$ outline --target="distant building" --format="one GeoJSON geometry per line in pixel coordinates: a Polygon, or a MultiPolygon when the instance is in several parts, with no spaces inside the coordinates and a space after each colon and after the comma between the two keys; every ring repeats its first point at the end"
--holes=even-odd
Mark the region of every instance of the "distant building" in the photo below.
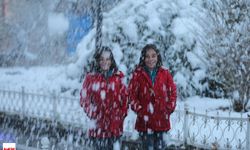
{"type": "Polygon", "coordinates": [[[91,9],[91,1],[85,0],[86,1],[80,0],[69,0],[65,1],[61,0],[58,4],[56,10],[58,12],[63,12],[68,19],[69,21],[69,27],[66,37],[67,35],[67,50],[68,54],[72,54],[75,53],[77,46],[81,40],[88,32],[92,27],[94,22],[93,13],[91,9]]]}
{"type": "Polygon", "coordinates": [[[89,6],[84,6],[89,3],[82,3],[82,0],[77,1],[67,0],[61,0],[61,2],[65,2],[66,6],[70,9],[62,9],[59,11],[67,15],[70,21],[70,25],[68,34],[66,33],[60,37],[50,37],[48,30],[48,19],[49,13],[55,13],[57,8],[58,1],[44,0],[40,1],[30,0],[32,1],[24,0],[1,0],[0,3],[0,49],[0,67],[2,62],[9,61],[8,65],[37,65],[44,64],[59,63],[67,61],[67,53],[74,53],[77,45],[92,25],[92,20],[89,16],[80,14],[76,14],[74,15],[72,10],[82,8],[85,12],[89,6]],[[78,3],[82,5],[77,7],[78,3]],[[71,7],[75,4],[75,8],[71,7]]]}
{"type": "Polygon", "coordinates": [[[93,23],[93,21],[92,17],[86,14],[70,14],[68,15],[69,21],[69,29],[67,35],[67,49],[68,53],[72,54],[73,53],[76,51],[76,48],[78,44],[81,40],[88,32],[92,27],[93,23]]]}

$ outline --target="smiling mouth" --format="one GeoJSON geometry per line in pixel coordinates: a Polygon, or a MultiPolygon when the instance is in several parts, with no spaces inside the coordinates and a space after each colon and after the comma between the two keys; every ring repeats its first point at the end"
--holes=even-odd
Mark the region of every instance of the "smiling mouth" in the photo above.
{"type": "Polygon", "coordinates": [[[153,62],[151,63],[147,63],[150,65],[155,65],[157,63],[153,62]]]}

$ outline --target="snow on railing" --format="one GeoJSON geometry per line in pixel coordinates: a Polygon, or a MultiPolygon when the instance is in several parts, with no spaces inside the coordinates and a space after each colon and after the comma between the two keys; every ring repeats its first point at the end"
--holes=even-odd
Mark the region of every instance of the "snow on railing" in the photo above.
{"type": "Polygon", "coordinates": [[[66,124],[73,124],[78,127],[83,126],[87,121],[88,123],[88,119],[85,114],[81,108],[79,104],[79,98],[75,98],[63,97],[59,96],[55,91],[53,91],[48,94],[37,94],[30,92],[26,92],[24,88],[23,87],[21,91],[16,91],[6,90],[0,89],[0,111],[5,112],[7,112],[11,114],[17,114],[26,116],[31,117],[47,119],[59,121],[66,124]]]}
{"type": "MultiPolygon", "coordinates": [[[[171,124],[172,128],[168,134],[170,141],[184,146],[191,145],[202,148],[211,149],[239,149],[250,150],[250,116],[243,118],[242,116],[238,118],[229,116],[227,117],[221,117],[218,113],[212,116],[207,114],[199,114],[194,111],[190,111],[186,108],[185,110],[176,110],[171,116],[171,124]]],[[[53,91],[51,94],[37,94],[26,92],[24,88],[20,91],[0,90],[0,112],[4,112],[14,114],[21,114],[21,115],[39,118],[56,120],[66,124],[69,124],[87,129],[88,119],[79,105],[79,98],[69,98],[60,96],[53,91]]],[[[124,136],[128,139],[132,139],[134,132],[135,117],[126,117],[124,125],[124,136]]]]}
{"type": "Polygon", "coordinates": [[[172,128],[170,132],[170,139],[180,143],[184,143],[184,145],[192,145],[196,147],[199,147],[207,149],[240,149],[249,150],[250,148],[249,141],[250,143],[250,116],[243,118],[242,115],[238,118],[230,116],[230,112],[227,117],[221,117],[217,111],[217,115],[208,115],[206,110],[206,114],[199,114],[194,111],[190,112],[187,108],[183,111],[175,111],[171,117],[172,124],[172,128]]]}

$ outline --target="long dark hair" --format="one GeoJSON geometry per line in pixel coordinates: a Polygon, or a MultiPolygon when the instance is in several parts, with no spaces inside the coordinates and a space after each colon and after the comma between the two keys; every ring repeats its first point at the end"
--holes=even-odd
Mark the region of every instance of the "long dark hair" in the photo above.
{"type": "Polygon", "coordinates": [[[140,60],[139,65],[139,66],[144,67],[145,67],[145,62],[146,52],[150,49],[152,49],[156,52],[158,61],[157,60],[156,68],[158,68],[162,66],[162,58],[159,51],[156,46],[157,45],[152,44],[148,44],[144,46],[141,52],[140,60]]]}
{"type": "Polygon", "coordinates": [[[114,58],[112,51],[109,47],[105,46],[100,47],[102,48],[97,49],[97,50],[94,55],[94,64],[92,70],[91,68],[91,72],[101,72],[100,64],[98,63],[100,63],[100,59],[103,52],[109,52],[110,54],[111,64],[110,69],[112,70],[114,70],[112,69],[117,70],[117,65],[114,58]]]}

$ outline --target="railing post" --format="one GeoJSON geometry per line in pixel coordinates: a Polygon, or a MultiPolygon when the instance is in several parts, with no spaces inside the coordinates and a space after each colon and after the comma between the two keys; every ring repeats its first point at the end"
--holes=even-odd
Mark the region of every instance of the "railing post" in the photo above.
{"type": "Polygon", "coordinates": [[[52,116],[54,120],[56,120],[57,114],[57,109],[56,111],[57,107],[57,98],[58,98],[55,90],[54,89],[52,95],[53,102],[53,106],[52,110],[53,108],[52,113],[53,113],[52,116]]]}
{"type": "Polygon", "coordinates": [[[48,137],[42,137],[41,140],[41,149],[44,150],[49,150],[50,145],[50,141],[49,141],[48,137]]]}
{"type": "Polygon", "coordinates": [[[25,114],[25,90],[23,86],[21,88],[21,105],[22,103],[21,112],[22,116],[26,115],[25,114]]]}
{"type": "Polygon", "coordinates": [[[247,126],[246,140],[246,149],[249,150],[250,150],[250,115],[248,115],[247,126]]]}
{"type": "Polygon", "coordinates": [[[185,149],[187,147],[187,143],[188,131],[188,109],[186,103],[184,106],[184,112],[185,110],[184,114],[184,118],[183,131],[184,145],[185,149]]]}

